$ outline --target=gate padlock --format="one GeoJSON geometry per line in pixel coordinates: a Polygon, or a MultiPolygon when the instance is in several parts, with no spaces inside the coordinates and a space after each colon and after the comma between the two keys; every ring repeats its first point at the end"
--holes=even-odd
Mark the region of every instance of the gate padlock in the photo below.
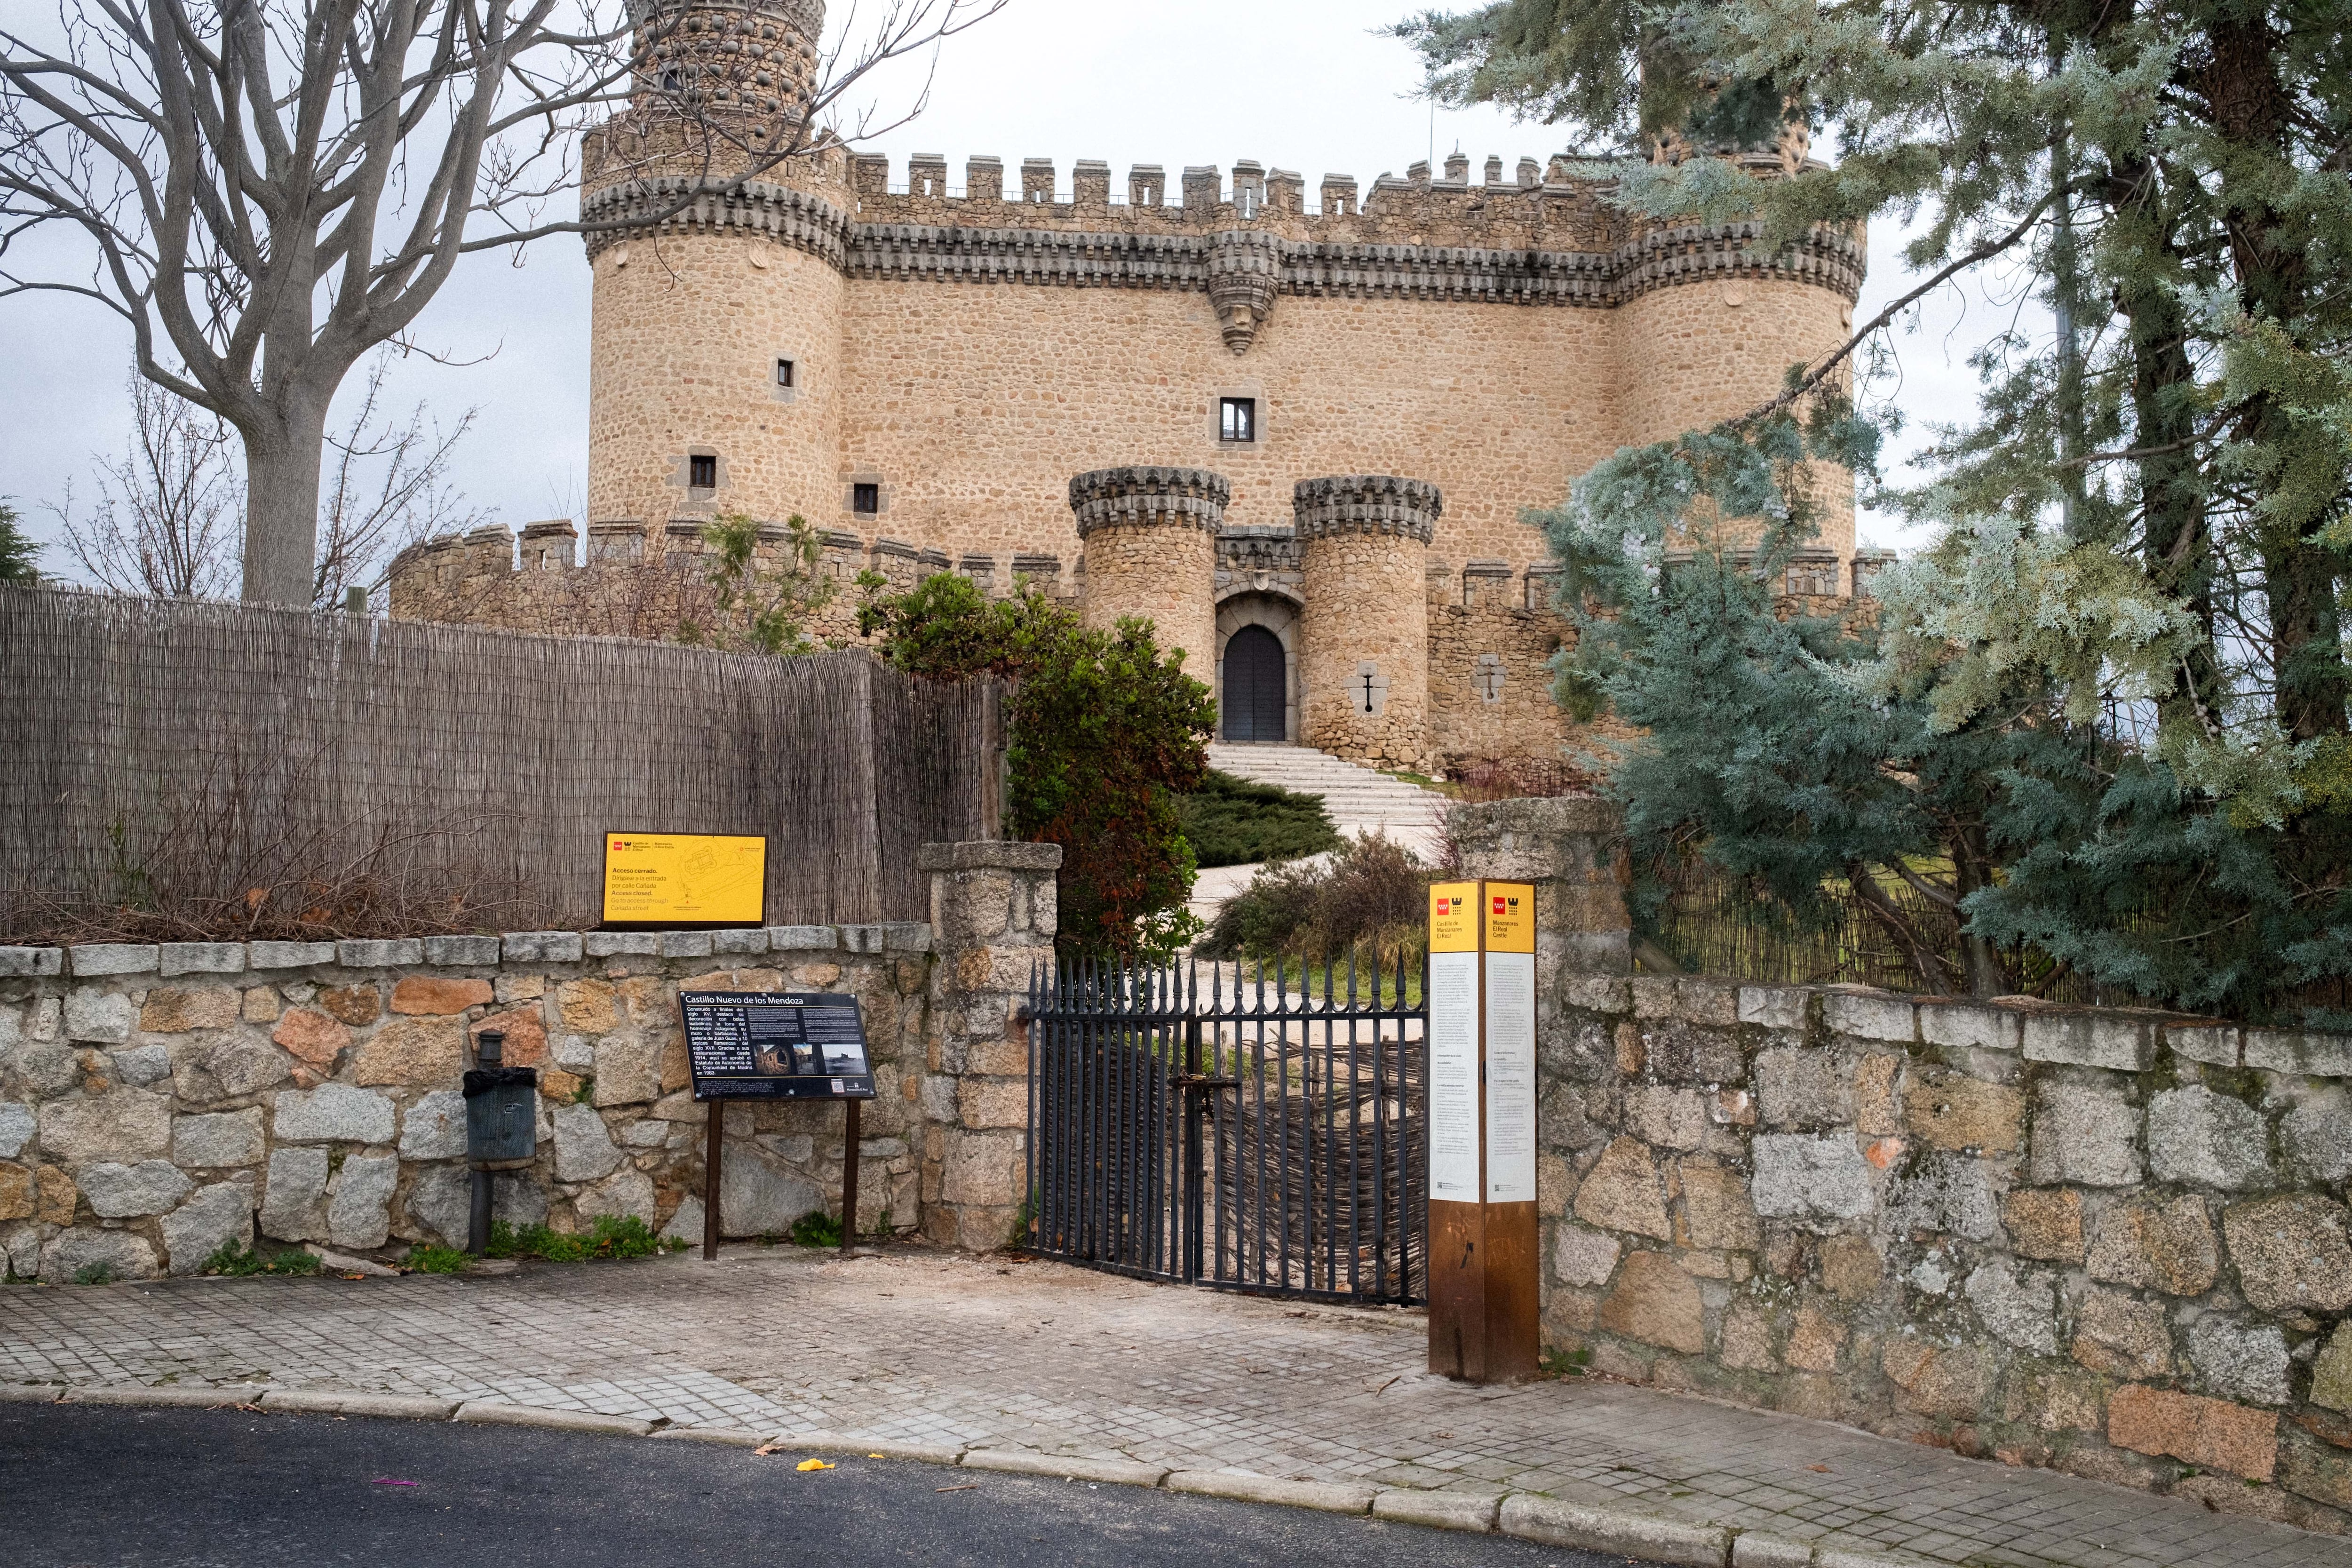
{"type": "Polygon", "coordinates": [[[536,1155],[537,1113],[537,1069],[502,1066],[503,1034],[487,1030],[478,1038],[478,1067],[465,1071],[462,1081],[467,1117],[467,1161],[477,1170],[517,1168],[532,1163],[536,1155]]]}

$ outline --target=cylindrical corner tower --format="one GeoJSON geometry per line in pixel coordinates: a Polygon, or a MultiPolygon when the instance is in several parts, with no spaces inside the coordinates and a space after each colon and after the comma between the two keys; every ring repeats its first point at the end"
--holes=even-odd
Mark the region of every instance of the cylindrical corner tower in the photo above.
{"type": "MultiPolygon", "coordinates": [[[[1659,443],[1770,402],[1783,390],[1790,365],[1814,363],[1847,341],[1867,257],[1864,237],[1823,226],[1777,256],[1756,249],[1761,226],[1748,223],[1722,226],[1660,224],[1645,230],[1634,243],[1640,262],[1625,275],[1624,296],[1612,314],[1619,339],[1623,444],[1659,443]]],[[[1813,476],[1820,513],[1819,545],[1845,560],[1854,552],[1853,477],[1843,468],[1821,464],[1813,476]]],[[[1851,386],[1843,366],[1830,383],[1841,394],[1851,386]]],[[[1752,537],[1756,527],[1735,524],[1729,539],[1752,537]]]]}
{"type": "Polygon", "coordinates": [[[796,513],[824,528],[852,509],[839,458],[847,204],[832,150],[803,153],[767,167],[768,150],[792,147],[806,115],[824,13],[822,0],[654,0],[644,7],[638,46],[647,64],[630,106],[583,138],[582,209],[593,278],[588,495],[589,521],[641,521],[656,542],[667,523],[735,512],[774,522],[796,513]],[[718,190],[749,174],[739,190],[718,190]]]}
{"type": "Polygon", "coordinates": [[[1295,530],[1302,551],[1301,737],[1307,745],[1380,767],[1418,769],[1425,764],[1428,747],[1428,623],[1426,555],[1444,501],[1438,488],[1425,481],[1388,476],[1360,475],[1301,479],[1294,489],[1295,530]]]}
{"type": "Polygon", "coordinates": [[[1141,616],[1154,621],[1160,647],[1184,650],[1187,673],[1210,682],[1216,651],[1214,590],[1215,542],[1231,493],[1225,477],[1198,468],[1134,466],[1084,472],[1069,481],[1069,501],[1084,552],[1085,584],[1084,621],[1089,627],[1110,628],[1121,616],[1141,616]]]}

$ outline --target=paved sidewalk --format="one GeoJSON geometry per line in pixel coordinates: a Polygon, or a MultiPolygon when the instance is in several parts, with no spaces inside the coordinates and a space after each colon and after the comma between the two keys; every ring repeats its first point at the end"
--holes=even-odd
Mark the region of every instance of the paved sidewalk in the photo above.
{"type": "Polygon", "coordinates": [[[0,1289],[0,1383],[271,1383],[509,1402],[799,1436],[835,1432],[887,1441],[1029,1449],[1298,1479],[1479,1492],[1525,1491],[1862,1551],[1965,1565],[2352,1564],[2352,1543],[2048,1472],[2010,1468],[1831,1426],[1640,1389],[1567,1381],[1479,1390],[1424,1374],[1422,1319],[1410,1313],[1304,1306],[1141,1283],[1064,1267],[908,1251],[862,1259],[758,1247],[731,1250],[714,1266],[684,1257],[476,1279],[185,1280],[99,1288],[0,1289]]]}

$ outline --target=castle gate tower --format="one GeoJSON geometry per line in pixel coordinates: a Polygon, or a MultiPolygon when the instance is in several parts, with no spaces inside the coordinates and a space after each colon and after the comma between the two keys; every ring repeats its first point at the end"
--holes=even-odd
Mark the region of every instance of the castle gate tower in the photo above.
{"type": "Polygon", "coordinates": [[[593,274],[589,521],[643,520],[649,542],[664,538],[666,523],[699,523],[724,510],[777,522],[796,511],[822,524],[843,510],[839,466],[845,250],[850,214],[841,150],[827,145],[768,166],[769,149],[790,146],[802,129],[815,72],[823,0],[655,0],[644,7],[638,44],[649,64],[628,107],[583,138],[583,218],[593,226],[585,237],[593,274]]]}
{"type": "Polygon", "coordinates": [[[1419,770],[1427,761],[1428,615],[1425,578],[1428,549],[1444,503],[1436,485],[1391,476],[1357,475],[1302,479],[1294,488],[1295,531],[1302,551],[1301,739],[1306,745],[1376,766],[1419,770]]]}
{"type": "Polygon", "coordinates": [[[1152,619],[1161,648],[1182,648],[1187,674],[1212,682],[1216,651],[1214,589],[1215,543],[1231,495],[1223,476],[1198,468],[1134,466],[1090,471],[1072,478],[1067,494],[1083,549],[1086,577],[1085,625],[1108,630],[1124,615],[1152,619]]]}

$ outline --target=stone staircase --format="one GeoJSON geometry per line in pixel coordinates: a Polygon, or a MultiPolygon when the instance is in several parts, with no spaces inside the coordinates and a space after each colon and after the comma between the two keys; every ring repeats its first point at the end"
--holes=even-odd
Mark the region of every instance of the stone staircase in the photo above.
{"type": "MultiPolygon", "coordinates": [[[[1211,766],[1223,773],[1321,797],[1336,829],[1349,838],[1377,830],[1430,863],[1439,858],[1444,797],[1406,782],[1310,748],[1288,745],[1213,743],[1208,748],[1211,766]]],[[[1211,868],[1201,872],[1188,907],[1203,921],[1213,921],[1225,901],[1246,886],[1258,869],[1256,866],[1211,868]]]]}
{"type": "Polygon", "coordinates": [[[1445,797],[1394,777],[1307,747],[1288,745],[1212,743],[1208,749],[1211,767],[1243,778],[1321,797],[1336,829],[1348,837],[1379,830],[1427,859],[1435,852],[1445,797]]]}

